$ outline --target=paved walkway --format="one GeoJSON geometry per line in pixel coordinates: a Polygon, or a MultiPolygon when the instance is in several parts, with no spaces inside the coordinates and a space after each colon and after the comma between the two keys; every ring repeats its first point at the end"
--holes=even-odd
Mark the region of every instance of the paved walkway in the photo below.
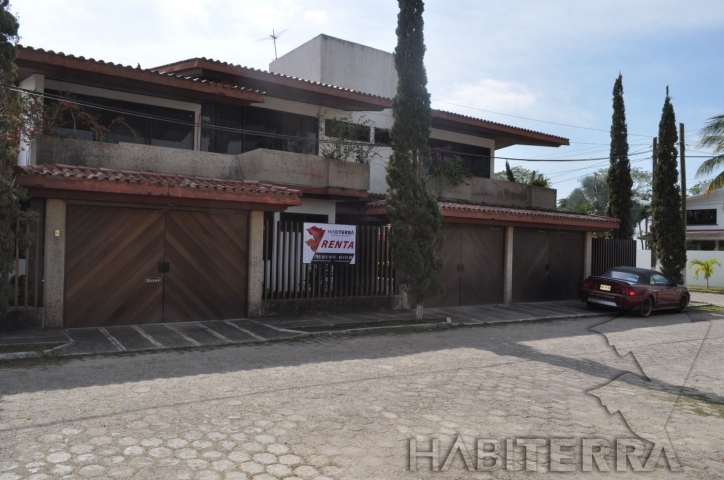
{"type": "Polygon", "coordinates": [[[697,302],[706,303],[719,306],[724,306],[724,294],[718,293],[708,293],[704,292],[692,291],[691,294],[691,302],[697,302]]]}
{"type": "MultiPolygon", "coordinates": [[[[62,356],[92,355],[179,348],[199,347],[249,343],[292,338],[327,332],[377,328],[409,327],[418,324],[407,310],[398,312],[282,317],[275,318],[155,324],[67,329],[47,332],[14,333],[0,336],[0,345],[48,344],[47,354],[62,356]]],[[[425,318],[436,319],[440,324],[450,317],[452,324],[482,324],[546,320],[594,316],[602,313],[589,311],[579,300],[508,305],[495,305],[426,309],[425,318]]]]}
{"type": "MultiPolygon", "coordinates": [[[[724,479],[724,319],[692,311],[692,321],[712,323],[680,397],[629,384],[616,405],[624,412],[642,412],[644,421],[651,420],[652,404],[677,400],[665,427],[684,472],[670,473],[663,458],[654,473],[615,472],[614,449],[605,458],[611,473],[581,472],[581,440],[604,439],[614,448],[615,439],[637,438],[621,415],[611,414],[591,392],[628,373],[640,376],[641,368],[633,355],[620,355],[604,335],[590,329],[613,320],[611,316],[565,321],[499,324],[481,328],[449,329],[403,335],[307,336],[295,342],[273,342],[240,348],[175,350],[148,355],[99,356],[35,365],[6,365],[0,368],[0,478],[10,480],[33,478],[116,478],[168,480],[365,480],[369,479],[428,480],[539,478],[535,472],[525,472],[524,450],[519,441],[512,464],[493,472],[467,471],[459,454],[447,471],[430,471],[430,459],[419,458],[417,472],[409,471],[410,440],[415,438],[420,452],[429,451],[433,437],[439,440],[439,467],[459,434],[476,466],[476,439],[496,439],[505,451],[507,439],[575,438],[576,473],[548,473],[548,446],[538,449],[540,478],[693,479],[724,479]]],[[[649,328],[648,344],[673,353],[660,361],[661,371],[676,370],[680,342],[671,342],[666,327],[649,328]]],[[[662,313],[653,316],[677,322],[689,321],[685,315],[662,313]]]]}

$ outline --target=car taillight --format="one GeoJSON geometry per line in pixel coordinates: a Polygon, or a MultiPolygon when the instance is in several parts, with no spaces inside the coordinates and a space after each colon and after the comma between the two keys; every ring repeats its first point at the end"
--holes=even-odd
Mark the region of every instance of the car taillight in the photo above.
{"type": "Polygon", "coordinates": [[[591,288],[591,282],[587,280],[585,282],[584,280],[583,288],[587,289],[591,288]]]}
{"type": "Polygon", "coordinates": [[[634,289],[630,287],[626,286],[624,286],[614,285],[612,291],[614,293],[618,293],[627,296],[635,296],[636,293],[634,289]]]}

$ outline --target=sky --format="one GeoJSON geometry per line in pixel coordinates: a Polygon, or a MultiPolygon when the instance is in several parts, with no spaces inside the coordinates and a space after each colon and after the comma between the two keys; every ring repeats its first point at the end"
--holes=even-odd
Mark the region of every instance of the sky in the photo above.
{"type": "MultiPolygon", "coordinates": [[[[569,138],[571,146],[557,148],[515,146],[497,151],[497,157],[536,159],[542,162],[510,161],[550,176],[559,198],[567,196],[585,174],[607,166],[607,160],[552,163],[551,159],[608,158],[613,84],[620,71],[623,77],[632,166],[651,170],[651,142],[656,133],[668,84],[678,122],[685,123],[687,152],[687,185],[695,184],[697,168],[710,151],[698,147],[699,130],[711,116],[724,114],[724,3],[720,0],[545,0],[427,0],[425,10],[426,63],[432,107],[569,138]]],[[[267,70],[274,53],[272,41],[259,41],[274,30],[287,30],[277,42],[280,56],[321,33],[392,52],[396,44],[397,1],[389,0],[350,1],[346,0],[126,0],[120,3],[94,0],[14,0],[10,9],[19,16],[21,44],[145,68],[200,56],[267,70]]],[[[505,167],[503,161],[496,161],[496,171],[505,167]]]]}

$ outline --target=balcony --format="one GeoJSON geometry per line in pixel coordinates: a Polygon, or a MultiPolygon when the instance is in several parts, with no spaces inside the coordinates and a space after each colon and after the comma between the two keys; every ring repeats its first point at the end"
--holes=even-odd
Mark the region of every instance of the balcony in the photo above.
{"type": "Polygon", "coordinates": [[[439,200],[470,202],[509,207],[551,210],[556,210],[556,189],[532,186],[524,184],[478,177],[467,178],[459,185],[453,187],[447,186],[442,186],[439,179],[428,177],[428,188],[436,192],[439,200]]]}
{"type": "Polygon", "coordinates": [[[31,164],[49,163],[174,174],[192,175],[224,179],[257,180],[297,188],[307,193],[338,196],[367,197],[370,185],[370,165],[327,159],[321,156],[264,149],[259,149],[237,155],[221,154],[128,143],[105,143],[45,136],[35,138],[30,154],[31,164]]]}

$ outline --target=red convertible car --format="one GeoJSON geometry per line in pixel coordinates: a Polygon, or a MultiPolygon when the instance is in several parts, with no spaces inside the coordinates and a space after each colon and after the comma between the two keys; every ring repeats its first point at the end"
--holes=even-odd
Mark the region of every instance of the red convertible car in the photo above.
{"type": "Polygon", "coordinates": [[[598,276],[591,276],[586,279],[581,290],[581,300],[586,302],[590,308],[605,306],[626,310],[635,310],[639,316],[646,317],[654,310],[676,309],[680,312],[685,311],[689,303],[690,295],[688,289],[673,282],[657,271],[630,267],[615,267],[598,276]]]}

